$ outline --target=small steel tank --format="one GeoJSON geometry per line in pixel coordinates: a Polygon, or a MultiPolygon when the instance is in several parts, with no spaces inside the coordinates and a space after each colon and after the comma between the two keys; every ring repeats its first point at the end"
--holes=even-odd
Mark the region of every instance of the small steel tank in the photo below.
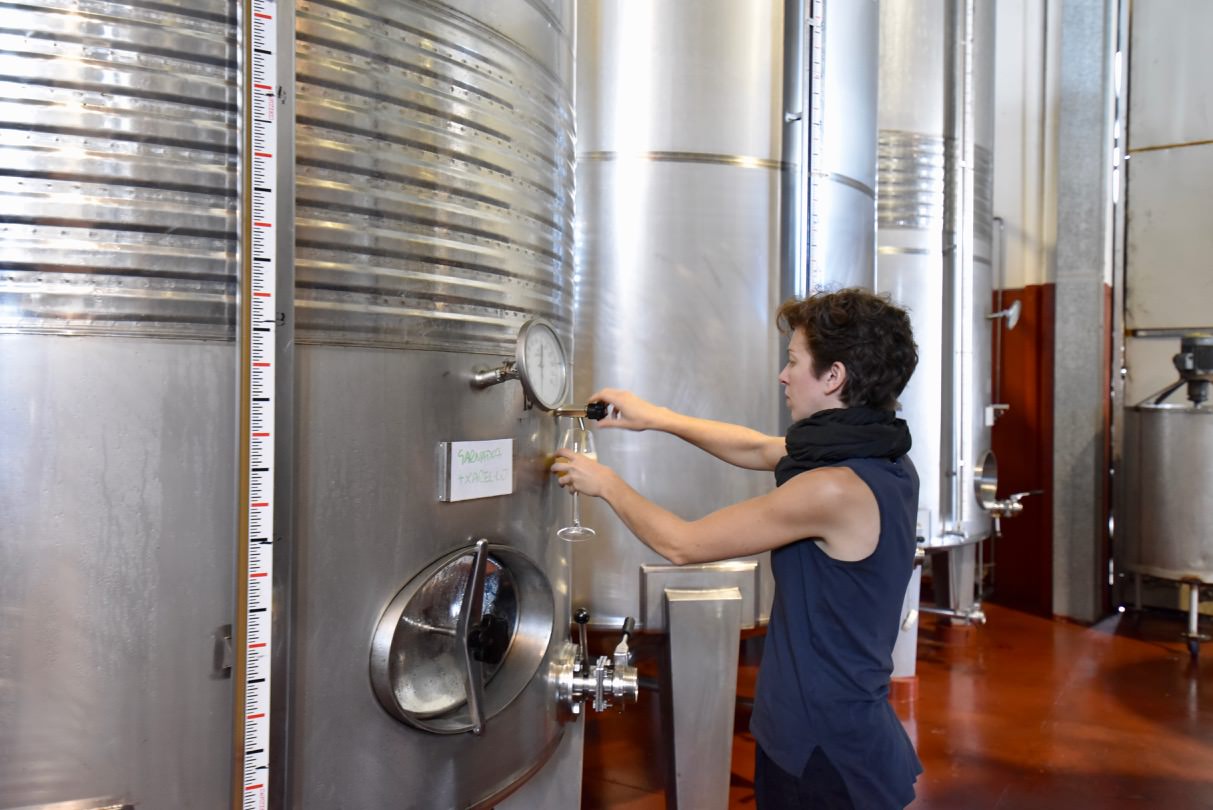
{"type": "Polygon", "coordinates": [[[1213,489],[1209,486],[1213,467],[1213,409],[1208,398],[1213,379],[1213,335],[1197,334],[1182,337],[1180,351],[1172,358],[1180,379],[1126,411],[1124,452],[1127,503],[1124,512],[1126,521],[1125,566],[1131,572],[1173,580],[1213,583],[1213,489]],[[1188,403],[1165,401],[1181,388],[1185,389],[1188,403]]]}
{"type": "Polygon", "coordinates": [[[1127,483],[1125,567],[1130,571],[1176,581],[1193,580],[1213,584],[1213,407],[1188,403],[1156,403],[1149,400],[1126,409],[1125,458],[1127,483]]]}
{"type": "Polygon", "coordinates": [[[1173,360],[1180,380],[1125,411],[1125,434],[1123,446],[1124,504],[1120,511],[1124,525],[1123,540],[1117,544],[1120,563],[1134,577],[1134,603],[1140,610],[1142,577],[1153,577],[1188,585],[1188,628],[1185,634],[1192,657],[1198,656],[1200,643],[1209,639],[1199,633],[1199,605],[1202,587],[1213,583],[1213,490],[1208,486],[1213,472],[1213,410],[1208,399],[1213,380],[1213,334],[1185,335],[1173,360]],[[1186,388],[1188,403],[1165,402],[1179,388],[1186,388]]]}

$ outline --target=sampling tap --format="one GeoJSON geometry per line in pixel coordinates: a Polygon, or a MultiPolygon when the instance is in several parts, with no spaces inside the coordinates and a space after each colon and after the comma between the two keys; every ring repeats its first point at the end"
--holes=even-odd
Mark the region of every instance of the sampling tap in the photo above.
{"type": "Polygon", "coordinates": [[[600,712],[613,705],[607,697],[614,697],[620,702],[636,702],[638,695],[638,676],[636,668],[630,665],[630,651],[627,640],[634,630],[634,618],[627,617],[623,625],[621,639],[610,656],[600,654],[592,664],[588,651],[586,626],[590,617],[589,611],[583,607],[575,610],[574,619],[578,626],[579,642],[572,661],[563,668],[558,679],[560,696],[568,704],[574,714],[580,713],[581,702],[591,700],[594,710],[600,712]]]}

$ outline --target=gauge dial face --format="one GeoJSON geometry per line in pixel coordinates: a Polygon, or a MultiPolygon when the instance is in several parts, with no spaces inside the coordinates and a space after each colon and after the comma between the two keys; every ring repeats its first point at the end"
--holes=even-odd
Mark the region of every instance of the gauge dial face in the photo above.
{"type": "Polygon", "coordinates": [[[517,363],[520,377],[528,394],[535,403],[545,410],[551,410],[559,406],[563,401],[568,379],[568,363],[562,343],[550,325],[541,320],[532,320],[523,326],[519,339],[517,363]]]}

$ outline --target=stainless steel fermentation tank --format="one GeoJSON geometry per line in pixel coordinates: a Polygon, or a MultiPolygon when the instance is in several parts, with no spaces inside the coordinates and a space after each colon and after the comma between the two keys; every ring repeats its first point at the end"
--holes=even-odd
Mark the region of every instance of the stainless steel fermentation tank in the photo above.
{"type": "MultiPolygon", "coordinates": [[[[777,375],[783,361],[773,318],[779,300],[806,288],[810,256],[852,283],[872,284],[874,234],[876,3],[719,3],[585,3],[579,8],[578,98],[577,391],[623,386],[678,411],[781,433],[782,406],[777,375]]],[[[670,436],[600,431],[599,455],[660,504],[689,519],[766,491],[773,485],[769,474],[730,469],[670,436]]],[[[638,542],[604,505],[594,502],[585,509],[602,533],[596,542],[577,547],[574,593],[596,607],[598,618],[612,626],[626,614],[659,619],[659,581],[664,560],[638,542]]],[[[766,622],[773,587],[762,556],[748,581],[746,625],[766,622]]]]}
{"type": "Polygon", "coordinates": [[[973,0],[908,0],[881,4],[877,237],[877,287],[910,311],[919,351],[919,365],[900,399],[904,418],[909,422],[915,444],[910,454],[920,476],[918,534],[927,550],[948,550],[934,582],[942,609],[960,617],[981,618],[975,595],[976,546],[992,533],[991,515],[979,500],[980,485],[991,495],[996,487],[993,462],[982,463],[989,449],[994,410],[991,394],[992,202],[994,4],[973,0]]]}
{"type": "MultiPolygon", "coordinates": [[[[588,393],[602,386],[622,387],[683,413],[749,426],[772,435],[783,432],[778,371],[784,363],[773,316],[782,297],[805,291],[809,258],[870,285],[874,248],[876,2],[732,2],[609,2],[597,0],[579,5],[577,77],[577,301],[576,390],[588,393]]],[[[714,808],[727,799],[728,746],[732,725],[738,629],[766,623],[774,589],[767,555],[719,563],[674,567],[639,542],[601,501],[583,505],[583,519],[600,533],[574,549],[574,595],[608,625],[635,614],[648,632],[668,632],[673,717],[671,790],[679,807],[714,808]]],[[[771,473],[737,470],[668,435],[601,430],[597,435],[599,457],[655,502],[690,520],[772,489],[771,473]]]]}
{"type": "MultiPolygon", "coordinates": [[[[471,373],[510,355],[519,325],[540,315],[570,338],[572,230],[572,2],[318,2],[295,5],[295,83],[284,70],[283,119],[296,121],[283,187],[296,186],[294,234],[279,262],[295,279],[293,384],[281,398],[293,411],[291,487],[277,494],[291,564],[275,609],[290,620],[278,682],[290,696],[275,708],[279,800],[295,806],[462,807],[493,802],[543,765],[563,735],[554,672],[566,651],[569,581],[567,547],[551,539],[556,503],[544,462],[556,444],[556,420],[526,406],[517,383],[474,391],[471,373]],[[483,693],[483,733],[475,736],[452,642],[477,538],[488,539],[484,604],[507,629],[483,693]],[[513,495],[440,504],[435,456],[440,441],[513,439],[513,495]],[[387,659],[372,660],[372,639],[386,640],[387,659]]],[[[223,626],[232,623],[236,508],[236,23],[230,2],[78,4],[52,1],[6,8],[3,63],[0,318],[0,451],[5,459],[0,500],[0,808],[77,801],[210,810],[228,803],[233,682],[223,677],[223,626]]]]}
{"type": "MultiPolygon", "coordinates": [[[[738,3],[731,0],[635,2],[596,0],[579,5],[577,79],[577,198],[578,204],[576,390],[589,393],[603,386],[623,387],[683,413],[747,425],[769,433],[777,432],[779,345],[771,319],[780,294],[779,259],[780,134],[782,3],[772,0],[738,3]]],[[[639,542],[603,502],[588,498],[581,516],[599,535],[574,547],[573,597],[590,608],[596,621],[614,625],[625,615],[637,616],[643,629],[670,635],[662,681],[669,684],[670,725],[662,736],[668,748],[667,794],[673,807],[721,810],[726,806],[740,628],[767,621],[773,586],[767,557],[676,567],[639,542]]],[[[599,430],[598,456],[653,501],[690,520],[770,489],[771,474],[730,468],[668,434],[599,430]]]]}
{"type": "Polygon", "coordinates": [[[573,3],[486,2],[456,3],[300,3],[297,8],[296,253],[298,336],[296,389],[297,563],[290,749],[291,794],[300,805],[459,807],[490,801],[541,764],[562,735],[551,671],[566,642],[569,615],[567,546],[552,537],[556,503],[545,465],[558,440],[556,419],[526,406],[517,383],[476,391],[468,385],[472,372],[513,354],[513,339],[524,320],[541,315],[568,341],[571,331],[573,140],[572,79],[573,3]],[[505,661],[485,689],[487,716],[482,734],[472,736],[461,666],[451,639],[471,554],[440,562],[479,537],[510,550],[494,558],[504,572],[488,588],[513,635],[505,661]],[[434,459],[440,441],[514,440],[513,495],[453,503],[438,503],[434,459]],[[387,620],[403,635],[403,659],[384,663],[373,684],[381,696],[425,728],[411,727],[385,711],[367,683],[369,630],[405,585],[387,620]]]}
{"type": "MultiPolygon", "coordinates": [[[[589,393],[604,385],[626,388],[675,410],[776,432],[778,416],[778,342],[771,318],[779,295],[778,217],[780,184],[781,2],[693,2],[587,2],[578,7],[577,168],[578,197],[576,390],[589,393]]],[[[647,496],[682,516],[695,519],[724,504],[760,494],[771,486],[771,475],[728,468],[671,436],[599,430],[598,455],[647,496]]],[[[666,561],[636,540],[603,502],[584,503],[583,519],[600,530],[598,538],[575,548],[574,595],[593,609],[594,621],[615,625],[624,615],[635,615],[647,630],[661,629],[661,589],[647,592],[642,566],[662,566],[666,561]]],[[[766,620],[772,584],[764,562],[737,575],[748,593],[746,625],[766,620]]]]}

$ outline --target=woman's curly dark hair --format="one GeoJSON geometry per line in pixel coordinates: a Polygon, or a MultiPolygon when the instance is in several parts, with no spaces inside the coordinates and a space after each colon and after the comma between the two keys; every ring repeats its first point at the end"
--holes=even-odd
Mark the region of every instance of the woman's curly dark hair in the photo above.
{"type": "Polygon", "coordinates": [[[780,331],[790,336],[797,328],[803,329],[812,358],[813,374],[819,377],[836,361],[846,367],[847,377],[840,397],[846,406],[864,406],[884,410],[896,410],[898,398],[918,363],[917,348],[913,338],[910,319],[906,311],[896,306],[887,295],[877,295],[856,287],[832,292],[816,293],[805,299],[790,299],[779,307],[777,322],[780,331]]]}

